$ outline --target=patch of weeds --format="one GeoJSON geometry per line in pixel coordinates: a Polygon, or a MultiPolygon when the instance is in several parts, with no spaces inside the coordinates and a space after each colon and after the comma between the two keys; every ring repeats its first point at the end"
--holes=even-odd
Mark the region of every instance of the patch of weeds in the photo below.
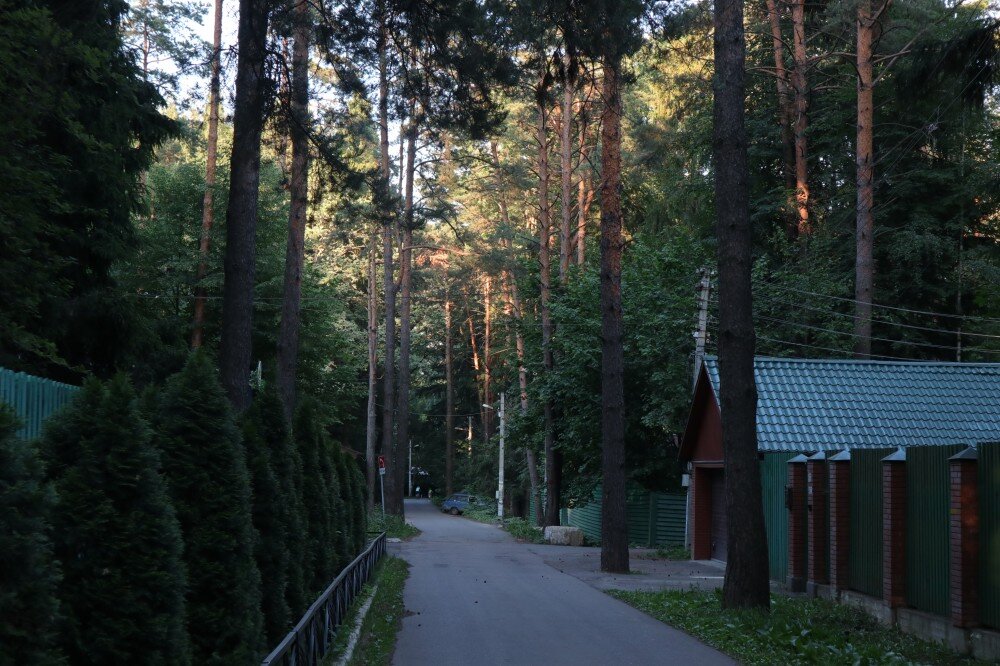
{"type": "Polygon", "coordinates": [[[462,516],[482,523],[493,524],[497,524],[497,511],[496,507],[480,506],[471,506],[463,512],[462,516]]]}
{"type": "Polygon", "coordinates": [[[514,517],[506,520],[504,527],[511,535],[520,540],[540,544],[544,542],[543,530],[530,524],[529,522],[522,518],[514,517]]]}
{"type": "Polygon", "coordinates": [[[637,557],[641,559],[656,560],[690,560],[691,556],[690,551],[682,546],[678,545],[664,546],[658,547],[655,551],[639,554],[637,557]]]}
{"type": "Polygon", "coordinates": [[[442,495],[437,495],[430,498],[431,503],[435,506],[440,509],[443,504],[446,497],[442,495]]]}
{"type": "Polygon", "coordinates": [[[803,599],[773,595],[770,614],[757,610],[722,610],[720,590],[710,591],[671,591],[651,592],[611,591],[611,595],[664,622],[683,630],[746,664],[905,664],[909,663],[932,664],[972,663],[971,659],[960,657],[942,645],[924,641],[893,628],[886,628],[862,611],[824,599],[803,599]]]}
{"type": "Polygon", "coordinates": [[[420,534],[420,530],[412,525],[405,522],[403,518],[399,516],[389,514],[383,515],[381,509],[377,508],[369,513],[368,518],[368,531],[377,533],[385,531],[388,538],[410,539],[420,534]]]}
{"type": "Polygon", "coordinates": [[[378,666],[390,664],[395,647],[396,637],[404,614],[403,597],[403,589],[408,573],[409,565],[401,558],[387,557],[380,563],[373,582],[377,582],[377,588],[369,610],[362,624],[360,634],[352,657],[348,663],[352,666],[378,666]]]}

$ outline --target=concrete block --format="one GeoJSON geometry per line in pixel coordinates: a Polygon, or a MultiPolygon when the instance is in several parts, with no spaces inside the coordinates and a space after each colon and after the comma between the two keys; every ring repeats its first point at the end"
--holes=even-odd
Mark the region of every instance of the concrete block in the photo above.
{"type": "Polygon", "coordinates": [[[1000,632],[993,631],[982,629],[974,629],[969,632],[969,641],[972,653],[975,658],[995,662],[1000,661],[1000,632]]]}
{"type": "Polygon", "coordinates": [[[843,590],[840,597],[841,603],[863,610],[879,622],[885,626],[891,626],[896,622],[895,609],[890,607],[881,599],[862,594],[852,590],[843,590]]]}
{"type": "Polygon", "coordinates": [[[580,528],[565,526],[549,526],[544,528],[544,536],[545,542],[554,545],[582,546],[584,541],[584,534],[580,528]]]}

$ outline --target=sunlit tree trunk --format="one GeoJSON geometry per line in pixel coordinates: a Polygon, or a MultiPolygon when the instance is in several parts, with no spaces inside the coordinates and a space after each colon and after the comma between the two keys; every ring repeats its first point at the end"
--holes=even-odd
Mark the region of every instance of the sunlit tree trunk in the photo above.
{"type": "Polygon", "coordinates": [[[719,347],[720,379],[723,389],[720,394],[728,552],[723,593],[723,606],[769,608],[769,573],[756,434],[756,413],[757,395],[753,373],[755,341],[752,312],[751,267],[752,233],[749,208],[748,144],[745,123],[745,39],[742,0],[715,0],[714,25],[715,74],[714,78],[713,133],[719,288],[719,347]]]}
{"type": "Polygon", "coordinates": [[[446,289],[444,309],[445,321],[445,358],[446,392],[445,477],[445,494],[449,497],[454,491],[454,433],[455,429],[454,412],[453,346],[452,323],[453,304],[450,295],[450,289],[446,289]]]}
{"type": "Polygon", "coordinates": [[[214,192],[216,177],[221,76],[221,52],[223,0],[215,0],[213,20],[213,47],[211,65],[209,93],[209,112],[206,161],[205,191],[203,195],[202,223],[199,247],[199,261],[197,269],[191,347],[198,348],[202,346],[205,315],[206,291],[202,283],[207,273],[211,231],[214,224],[214,192]]]}
{"type": "Polygon", "coordinates": [[[775,75],[778,103],[778,120],[781,131],[783,153],[785,188],[790,197],[788,208],[789,218],[786,228],[786,236],[793,241],[798,236],[798,210],[795,196],[797,185],[795,152],[795,137],[793,129],[796,114],[790,99],[788,74],[785,64],[785,48],[781,28],[780,15],[776,0],[766,0],[771,33],[775,67],[775,75]]]}
{"type": "Polygon", "coordinates": [[[808,120],[807,59],[805,27],[805,0],[792,0],[793,44],[793,58],[794,62],[793,75],[794,111],[795,175],[796,182],[797,236],[808,235],[811,230],[809,202],[810,194],[808,179],[808,146],[807,142],[808,120]]]}
{"type": "Polygon", "coordinates": [[[573,202],[572,189],[572,177],[573,173],[572,160],[573,148],[572,133],[573,107],[575,88],[575,75],[571,58],[567,54],[564,58],[564,75],[560,133],[561,179],[561,220],[559,242],[559,271],[560,283],[566,285],[571,253],[571,226],[573,202]]]}
{"type": "Polygon", "coordinates": [[[304,266],[304,249],[308,199],[309,137],[309,57],[311,25],[309,0],[297,0],[295,7],[295,19],[289,120],[292,154],[290,184],[290,201],[281,317],[277,346],[277,386],[287,417],[291,419],[295,406],[295,389],[301,325],[301,285],[304,266]]]}
{"type": "Polygon", "coordinates": [[[376,478],[376,402],[377,380],[377,337],[378,333],[377,264],[376,260],[377,242],[375,233],[373,233],[368,247],[367,294],[368,383],[368,395],[366,417],[366,476],[369,510],[374,509],[376,478]]]}

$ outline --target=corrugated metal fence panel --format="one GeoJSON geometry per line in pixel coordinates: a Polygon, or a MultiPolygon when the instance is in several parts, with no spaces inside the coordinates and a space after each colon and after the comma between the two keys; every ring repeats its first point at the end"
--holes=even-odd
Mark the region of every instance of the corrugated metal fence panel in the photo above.
{"type": "Polygon", "coordinates": [[[983,624],[994,629],[1000,629],[1000,443],[979,445],[980,533],[981,561],[981,619],[983,624]]]}
{"type": "Polygon", "coordinates": [[[18,434],[22,437],[28,439],[36,438],[41,434],[44,421],[60,408],[69,402],[78,389],[77,387],[29,375],[0,368],[0,401],[9,404],[24,424],[18,434]]]}
{"type": "Polygon", "coordinates": [[[594,491],[593,500],[585,505],[568,509],[567,524],[581,529],[589,540],[600,544],[601,538],[601,491],[599,487],[594,491]]]}
{"type": "Polygon", "coordinates": [[[882,459],[891,453],[892,449],[855,449],[851,451],[850,498],[850,523],[849,582],[851,589],[879,598],[882,596],[882,540],[883,527],[882,504],[882,459]]]}
{"type": "Polygon", "coordinates": [[[628,539],[629,545],[646,547],[650,546],[652,542],[650,495],[648,491],[635,487],[629,487],[626,496],[626,506],[628,539]]]}
{"type": "Polygon", "coordinates": [[[785,488],[787,484],[788,460],[797,454],[789,452],[778,452],[774,453],[765,453],[760,465],[765,524],[767,537],[769,562],[769,572],[771,579],[784,582],[787,575],[788,549],[788,511],[785,505],[785,488]]]}
{"type": "Polygon", "coordinates": [[[686,493],[668,493],[652,492],[650,496],[650,506],[653,513],[652,519],[653,533],[651,546],[679,546],[684,544],[684,537],[686,513],[686,493]]]}
{"type": "Polygon", "coordinates": [[[959,446],[909,447],[906,452],[907,488],[906,549],[906,592],[908,605],[925,612],[947,615],[949,611],[949,565],[950,537],[949,514],[950,503],[949,458],[961,450],[959,446]]]}

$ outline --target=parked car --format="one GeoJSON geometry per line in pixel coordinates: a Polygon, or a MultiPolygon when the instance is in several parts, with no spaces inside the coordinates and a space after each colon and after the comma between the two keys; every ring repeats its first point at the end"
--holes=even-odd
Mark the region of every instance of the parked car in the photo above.
{"type": "Polygon", "coordinates": [[[471,507],[486,506],[481,499],[467,493],[454,493],[443,502],[441,508],[442,512],[446,512],[452,515],[459,515],[471,507]]]}

